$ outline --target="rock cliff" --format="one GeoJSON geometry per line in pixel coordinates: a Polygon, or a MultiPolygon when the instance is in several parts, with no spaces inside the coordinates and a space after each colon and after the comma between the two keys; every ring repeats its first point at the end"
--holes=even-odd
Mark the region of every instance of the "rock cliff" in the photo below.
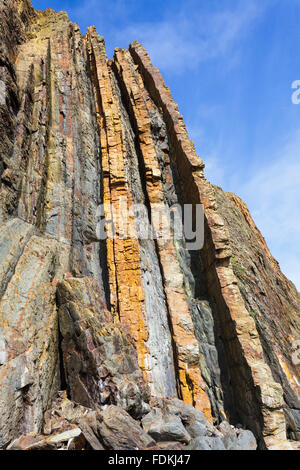
{"type": "Polygon", "coordinates": [[[284,277],[244,204],[239,198],[211,185],[204,177],[204,166],[188,136],[182,117],[158,69],[154,68],[144,47],[135,41],[127,50],[117,48],[112,60],[107,59],[104,40],[91,26],[84,37],[65,12],[35,11],[29,0],[1,0],[0,5],[0,322],[0,448],[20,449],[90,448],[97,449],[252,449],[292,449],[300,438],[299,362],[293,359],[293,346],[300,338],[300,296],[293,284],[284,277]],[[170,210],[190,207],[191,225],[195,227],[199,207],[203,208],[204,243],[195,250],[181,225],[181,236],[176,237],[176,216],[169,218],[170,210]],[[167,219],[170,219],[168,236],[160,236],[167,219]],[[146,226],[154,236],[141,236],[146,226]],[[161,218],[156,221],[158,206],[161,218]]]}

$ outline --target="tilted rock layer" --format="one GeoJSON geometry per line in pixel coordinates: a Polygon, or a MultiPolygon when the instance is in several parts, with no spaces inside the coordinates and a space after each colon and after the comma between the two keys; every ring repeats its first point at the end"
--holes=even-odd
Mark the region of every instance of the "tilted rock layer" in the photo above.
{"type": "Polygon", "coordinates": [[[182,117],[158,69],[154,68],[145,49],[135,41],[128,50],[116,49],[113,60],[107,60],[104,41],[92,26],[83,37],[77,25],[70,22],[65,12],[34,11],[29,0],[1,0],[0,5],[0,434],[0,448],[54,448],[72,440],[72,448],[115,449],[119,448],[188,449],[237,449],[256,448],[255,436],[260,449],[289,449],[300,436],[299,366],[292,359],[292,344],[300,338],[299,323],[300,299],[295,287],[283,276],[243,202],[237,197],[211,185],[204,177],[204,166],[188,136],[182,117]],[[155,217],[155,208],[159,205],[165,220],[173,204],[204,208],[204,246],[192,251],[184,238],[162,237],[147,238],[140,236],[141,229],[155,217]],[[106,220],[107,239],[99,238],[99,206],[103,204],[100,223],[106,220]],[[137,208],[140,203],[147,209],[143,215],[137,208]],[[132,209],[128,218],[123,217],[127,209],[132,209]]]}

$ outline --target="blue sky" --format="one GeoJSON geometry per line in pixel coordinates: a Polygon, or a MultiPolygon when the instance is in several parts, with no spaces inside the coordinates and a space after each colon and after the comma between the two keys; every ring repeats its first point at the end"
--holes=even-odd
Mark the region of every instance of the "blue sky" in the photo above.
{"type": "Polygon", "coordinates": [[[105,37],[108,55],[112,56],[115,46],[127,47],[130,42],[137,39],[146,47],[154,64],[159,67],[178,104],[198,153],[206,163],[206,175],[211,182],[237,194],[247,203],[273,254],[278,260],[284,273],[300,288],[300,105],[291,104],[292,82],[300,79],[300,0],[79,0],[33,0],[34,7],[38,9],[50,8],[67,11],[71,19],[79,24],[83,34],[90,24],[95,24],[99,33],[105,37]]]}

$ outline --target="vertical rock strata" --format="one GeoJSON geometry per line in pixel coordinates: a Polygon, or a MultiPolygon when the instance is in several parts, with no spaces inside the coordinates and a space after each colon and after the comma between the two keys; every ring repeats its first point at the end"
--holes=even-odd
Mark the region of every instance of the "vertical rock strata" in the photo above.
{"type": "MultiPolygon", "coordinates": [[[[174,244],[168,239],[158,238],[156,242],[158,255],[160,260],[162,275],[173,337],[176,360],[175,366],[178,372],[179,384],[179,393],[186,402],[192,405],[198,406],[210,417],[210,404],[205,389],[205,384],[201,374],[199,355],[199,346],[193,330],[194,330],[188,303],[184,289],[184,278],[174,244]]],[[[139,144],[139,149],[143,163],[143,172],[142,177],[145,182],[146,194],[151,214],[154,204],[161,204],[163,208],[162,218],[166,221],[168,217],[168,207],[164,197],[161,171],[159,165],[158,158],[151,129],[151,122],[146,103],[139,87],[138,78],[134,73],[134,64],[131,62],[129,52],[116,49],[113,65],[117,74],[119,83],[123,84],[122,89],[130,114],[139,144]]]]}
{"type": "MultiPolygon", "coordinates": [[[[290,448],[288,438],[299,439],[299,370],[291,361],[289,345],[299,338],[299,294],[283,276],[242,202],[234,195],[228,196],[205,179],[203,162],[196,154],[176,105],[158,70],[153,67],[144,47],[132,42],[128,51],[117,48],[112,61],[107,58],[103,39],[92,26],[84,37],[64,12],[35,11],[28,0],[1,0],[0,7],[0,257],[0,446],[5,448],[22,434],[41,433],[53,401],[65,391],[74,406],[87,407],[94,425],[82,424],[91,446],[97,448],[109,446],[105,421],[111,413],[116,416],[113,427],[127,419],[129,413],[134,437],[139,427],[132,419],[160,416],[160,432],[170,435],[170,427],[176,423],[182,427],[179,442],[188,443],[192,436],[198,444],[196,430],[207,421],[195,412],[202,424],[196,424],[189,405],[203,412],[207,420],[217,424],[227,419],[234,425],[239,423],[253,432],[261,448],[290,448]],[[175,227],[169,216],[170,209],[182,204],[203,205],[205,226],[204,247],[200,250],[191,250],[183,235],[179,239],[174,236],[175,227]],[[155,216],[159,205],[163,221],[169,220],[169,234],[155,216]],[[104,441],[94,443],[97,425],[104,441]],[[143,237],[146,228],[161,236],[143,237]],[[188,433],[182,425],[187,419],[185,413],[190,417],[188,433]],[[247,236],[241,238],[240,226],[247,236]],[[177,414],[183,405],[187,411],[177,414]]],[[[144,431],[140,446],[157,445],[144,431]]],[[[71,433],[76,436],[74,416],[71,433]]]]}
{"type": "Polygon", "coordinates": [[[232,388],[235,397],[237,413],[247,425],[258,433],[261,427],[265,443],[271,442],[274,436],[280,440],[285,437],[285,427],[282,406],[282,389],[273,379],[271,371],[264,360],[262,348],[254,321],[246,309],[231,266],[231,252],[229,244],[229,235],[217,210],[216,200],[213,188],[203,177],[203,166],[196,155],[192,144],[189,140],[185,127],[176,105],[158,70],[153,67],[147,54],[143,47],[136,42],[130,45],[130,51],[142,74],[145,84],[157,105],[161,107],[163,115],[167,125],[176,162],[185,195],[185,201],[193,204],[202,203],[205,209],[206,229],[206,238],[202,256],[204,263],[204,274],[209,292],[216,303],[225,345],[225,350],[230,370],[232,388]]]}

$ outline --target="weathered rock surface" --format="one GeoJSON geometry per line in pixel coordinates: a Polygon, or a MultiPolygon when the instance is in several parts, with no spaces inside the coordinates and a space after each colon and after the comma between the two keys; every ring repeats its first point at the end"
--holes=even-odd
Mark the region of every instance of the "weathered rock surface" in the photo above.
{"type": "Polygon", "coordinates": [[[152,403],[152,409],[142,418],[142,423],[134,419],[123,409],[113,405],[105,406],[101,411],[85,407],[69,400],[65,392],[59,392],[50,409],[45,413],[43,434],[31,433],[21,435],[8,446],[6,450],[150,450],[255,450],[257,446],[256,440],[251,432],[240,428],[236,429],[224,420],[218,429],[211,424],[200,411],[177,399],[155,399],[152,403]],[[191,422],[200,424],[200,420],[202,428],[198,430],[193,426],[191,435],[191,422]]]}
{"type": "Polygon", "coordinates": [[[149,392],[139,369],[134,341],[125,327],[118,323],[113,323],[111,314],[107,311],[96,281],[90,278],[73,278],[60,282],[57,287],[58,312],[60,332],[63,339],[61,344],[63,365],[66,377],[67,387],[71,397],[74,401],[90,408],[95,408],[99,405],[115,404],[122,407],[137,418],[143,415],[148,410],[149,392]]]}
{"type": "Polygon", "coordinates": [[[73,428],[73,429],[48,437],[44,438],[43,436],[31,434],[21,436],[8,446],[7,450],[29,450],[33,451],[48,450],[61,450],[65,449],[70,450],[81,450],[84,448],[85,440],[82,432],[80,428],[73,428]]]}
{"type": "Polygon", "coordinates": [[[149,434],[157,441],[177,441],[185,443],[189,443],[191,439],[190,436],[185,429],[179,416],[171,414],[163,410],[155,408],[144,417],[142,421],[143,429],[149,434]]]}
{"type": "Polygon", "coordinates": [[[144,48],[135,42],[126,50],[117,48],[112,61],[107,59],[104,40],[92,26],[83,37],[78,26],[70,22],[66,12],[34,11],[29,0],[1,0],[0,5],[0,435],[0,448],[19,449],[171,449],[244,450],[297,448],[286,439],[300,439],[299,365],[292,361],[292,344],[300,338],[299,315],[300,308],[299,293],[282,274],[243,202],[213,186],[204,178],[204,163],[196,154],[176,105],[158,70],[154,68],[144,48]],[[154,213],[158,204],[163,220],[167,221],[170,208],[184,204],[204,207],[204,247],[193,250],[184,235],[176,239],[174,223],[170,219],[168,235],[154,213]],[[155,237],[144,238],[145,229],[150,229],[155,237]],[[106,238],[99,235],[99,224],[106,238]]]}
{"type": "Polygon", "coordinates": [[[193,440],[186,449],[191,450],[197,450],[206,451],[211,450],[218,451],[222,451],[226,450],[226,449],[222,441],[219,437],[200,437],[193,439],[193,440]]]}
{"type": "Polygon", "coordinates": [[[300,336],[299,306],[300,296],[295,287],[282,273],[278,263],[272,256],[263,237],[254,222],[245,203],[234,194],[223,192],[219,187],[215,188],[219,209],[230,232],[230,242],[233,254],[232,261],[233,269],[248,312],[254,319],[264,351],[264,356],[271,369],[275,380],[280,383],[283,389],[284,408],[289,436],[295,438],[299,438],[300,428],[300,367],[293,362],[293,344],[300,336]]]}
{"type": "Polygon", "coordinates": [[[52,283],[54,274],[55,259],[57,252],[57,244],[56,240],[32,236],[19,259],[0,302],[0,334],[1,354],[0,377],[1,388],[0,401],[0,445],[4,446],[21,432],[37,432],[41,429],[43,413],[60,387],[60,375],[58,346],[59,342],[58,323],[55,302],[55,288],[52,283]]]}
{"type": "Polygon", "coordinates": [[[123,410],[112,405],[101,412],[100,417],[100,421],[99,432],[107,449],[122,450],[144,450],[156,444],[155,441],[145,432],[141,428],[138,423],[134,420],[123,410]]]}

